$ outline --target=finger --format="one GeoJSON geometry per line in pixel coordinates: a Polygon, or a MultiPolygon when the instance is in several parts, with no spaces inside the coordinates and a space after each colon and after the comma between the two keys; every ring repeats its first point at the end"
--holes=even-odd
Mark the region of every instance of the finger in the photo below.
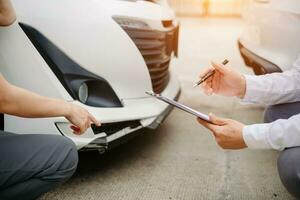
{"type": "Polygon", "coordinates": [[[197,121],[202,125],[213,132],[215,132],[215,130],[217,127],[217,125],[215,125],[204,120],[200,118],[197,118],[197,121]]]}
{"type": "Polygon", "coordinates": [[[88,119],[85,124],[85,132],[89,127],[90,129],[91,124],[90,120],[88,119]]]}
{"type": "Polygon", "coordinates": [[[210,93],[208,92],[212,90],[206,83],[200,87],[202,88],[202,89],[205,94],[207,95],[210,93]]]}
{"type": "Polygon", "coordinates": [[[201,87],[203,91],[207,94],[212,94],[213,89],[212,88],[212,77],[210,77],[210,78],[206,80],[206,81],[201,84],[201,87]]]}
{"type": "Polygon", "coordinates": [[[211,113],[209,115],[210,119],[213,124],[221,126],[226,124],[227,120],[228,119],[225,119],[218,117],[215,115],[211,113]]]}
{"type": "Polygon", "coordinates": [[[101,124],[94,116],[90,114],[90,118],[91,122],[97,126],[101,126],[101,124]]]}
{"type": "Polygon", "coordinates": [[[212,88],[213,77],[208,78],[206,81],[205,81],[207,85],[211,88],[212,88]]]}
{"type": "Polygon", "coordinates": [[[88,127],[86,125],[82,125],[84,126],[81,126],[80,131],[73,132],[75,133],[73,134],[80,135],[81,135],[85,133],[88,127]]]}
{"type": "Polygon", "coordinates": [[[211,96],[213,93],[213,89],[212,88],[209,88],[204,92],[207,96],[211,96]]]}
{"type": "Polygon", "coordinates": [[[204,69],[200,72],[199,79],[200,77],[200,79],[204,77],[204,76],[215,68],[211,67],[208,67],[204,69]]]}
{"type": "Polygon", "coordinates": [[[212,94],[212,89],[210,88],[203,90],[204,94],[208,96],[211,96],[212,94]]]}
{"type": "Polygon", "coordinates": [[[220,80],[221,76],[220,78],[220,73],[215,73],[214,76],[214,78],[212,82],[212,86],[211,87],[213,88],[213,92],[216,93],[219,91],[220,85],[220,80]]]}
{"type": "Polygon", "coordinates": [[[80,125],[81,133],[81,134],[85,133],[86,129],[87,130],[89,126],[89,122],[88,118],[84,120],[83,119],[81,126],[80,125]]]}
{"type": "Polygon", "coordinates": [[[78,132],[80,131],[80,128],[78,126],[72,125],[70,127],[73,131],[78,132]]]}
{"type": "Polygon", "coordinates": [[[212,66],[217,70],[223,74],[227,73],[228,72],[228,68],[226,68],[223,64],[219,64],[212,61],[211,62],[212,66]]]}
{"type": "Polygon", "coordinates": [[[207,84],[208,88],[207,92],[209,96],[213,94],[212,81],[212,79],[209,80],[211,81],[207,81],[207,84]]]}
{"type": "Polygon", "coordinates": [[[91,119],[89,117],[86,119],[85,126],[85,132],[89,127],[90,129],[92,122],[91,124],[91,119]]]}
{"type": "Polygon", "coordinates": [[[81,132],[81,130],[78,126],[72,125],[70,127],[73,131],[74,134],[79,135],[81,132]]]}
{"type": "Polygon", "coordinates": [[[213,77],[213,76],[214,75],[210,76],[203,81],[202,84],[206,83],[206,84],[212,81],[213,77]]]}

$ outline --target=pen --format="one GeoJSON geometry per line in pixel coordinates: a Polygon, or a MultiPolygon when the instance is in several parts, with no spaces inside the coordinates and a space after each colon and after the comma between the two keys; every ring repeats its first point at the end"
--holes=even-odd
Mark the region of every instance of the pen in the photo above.
{"type": "MultiPolygon", "coordinates": [[[[201,84],[205,81],[215,73],[215,70],[212,70],[210,71],[206,74],[196,83],[195,83],[193,87],[199,86],[201,84]]],[[[226,59],[221,63],[224,65],[226,65],[229,61],[226,59]]]]}

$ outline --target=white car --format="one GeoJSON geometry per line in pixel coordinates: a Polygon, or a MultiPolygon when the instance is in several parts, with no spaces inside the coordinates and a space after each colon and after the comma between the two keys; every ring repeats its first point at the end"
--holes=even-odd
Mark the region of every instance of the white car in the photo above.
{"type": "Polygon", "coordinates": [[[64,99],[84,107],[102,123],[101,127],[93,126],[80,136],[73,135],[67,120],[63,118],[27,119],[6,115],[2,116],[2,130],[23,134],[57,134],[66,136],[73,140],[79,149],[87,150],[92,149],[104,150],[124,139],[132,133],[144,127],[149,128],[156,128],[168,114],[171,109],[168,105],[149,96],[144,92],[152,90],[173,99],[177,99],[180,92],[179,82],[170,69],[171,57],[177,54],[179,26],[174,14],[165,0],[160,1],[76,0],[14,0],[13,3],[19,20],[11,26],[0,28],[0,59],[1,73],[12,83],[45,96],[64,99]]]}
{"type": "Polygon", "coordinates": [[[300,53],[300,44],[299,40],[300,32],[300,0],[252,0],[249,6],[243,14],[243,17],[246,23],[246,27],[242,35],[239,40],[239,46],[241,54],[247,65],[253,68],[256,74],[261,74],[284,71],[290,69],[300,53]]]}

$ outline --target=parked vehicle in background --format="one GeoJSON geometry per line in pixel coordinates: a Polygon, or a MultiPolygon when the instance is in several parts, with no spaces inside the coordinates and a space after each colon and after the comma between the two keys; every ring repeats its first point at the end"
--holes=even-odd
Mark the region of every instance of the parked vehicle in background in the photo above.
{"type": "Polygon", "coordinates": [[[252,0],[248,7],[243,14],[243,17],[246,23],[245,29],[238,41],[240,52],[246,64],[247,65],[252,68],[257,75],[268,73],[284,71],[290,69],[300,53],[300,44],[299,40],[300,32],[300,4],[299,0],[252,0]]]}
{"type": "Polygon", "coordinates": [[[157,1],[141,1],[99,0],[87,1],[77,0],[67,1],[53,0],[49,1],[45,0],[14,0],[13,3],[18,14],[18,21],[9,27],[0,29],[0,57],[1,73],[12,83],[45,96],[61,98],[84,107],[102,123],[101,127],[92,126],[87,132],[80,136],[74,135],[69,127],[69,123],[63,118],[31,119],[24,119],[7,115],[2,120],[2,129],[12,132],[30,134],[39,133],[63,135],[73,140],[79,149],[87,150],[96,149],[103,151],[124,140],[134,132],[142,128],[157,128],[172,108],[166,104],[148,96],[145,92],[151,90],[173,99],[178,98],[180,90],[179,84],[174,74],[169,68],[173,55],[177,55],[179,26],[174,14],[165,0],[157,1]]]}

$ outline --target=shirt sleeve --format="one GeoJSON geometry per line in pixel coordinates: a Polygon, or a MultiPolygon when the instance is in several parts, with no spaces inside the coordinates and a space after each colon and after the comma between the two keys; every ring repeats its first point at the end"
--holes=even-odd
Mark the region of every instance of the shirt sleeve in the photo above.
{"type": "Polygon", "coordinates": [[[244,103],[256,103],[264,105],[271,105],[283,103],[293,102],[300,101],[300,57],[294,64],[292,69],[281,73],[276,73],[258,76],[250,75],[245,75],[246,83],[246,92],[244,97],[242,101],[244,103]]]}
{"type": "Polygon", "coordinates": [[[275,121],[271,123],[259,124],[249,125],[244,127],[243,132],[243,137],[245,142],[249,148],[254,149],[271,149],[282,150],[288,147],[300,146],[300,124],[299,126],[300,118],[300,114],[292,116],[288,119],[280,119],[275,121]]]}

